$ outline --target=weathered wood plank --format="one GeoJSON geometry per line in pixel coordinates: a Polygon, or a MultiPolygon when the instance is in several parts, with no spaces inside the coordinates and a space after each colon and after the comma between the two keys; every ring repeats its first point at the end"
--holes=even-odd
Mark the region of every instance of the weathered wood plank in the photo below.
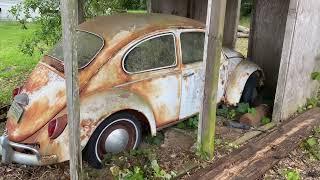
{"type": "Polygon", "coordinates": [[[227,0],[226,11],[225,16],[224,31],[223,42],[223,46],[228,47],[233,49],[235,47],[237,36],[237,31],[239,22],[240,14],[241,0],[227,0]]]}
{"type": "Polygon", "coordinates": [[[152,11],[152,0],[148,0],[146,1],[147,5],[147,13],[151,13],[152,11]]]}
{"type": "Polygon", "coordinates": [[[80,123],[79,92],[78,69],[77,54],[76,27],[78,24],[78,0],[61,0],[61,12],[62,20],[64,59],[64,63],[66,83],[66,89],[68,118],[69,136],[69,144],[70,166],[70,176],[72,180],[76,180],[79,179],[82,167],[82,160],[80,142],[80,123]]]}
{"type": "Polygon", "coordinates": [[[198,135],[198,140],[200,143],[200,149],[205,153],[212,159],[214,152],[214,138],[215,134],[216,112],[216,103],[218,83],[219,72],[221,51],[222,45],[224,24],[224,20],[226,7],[226,0],[209,0],[208,3],[206,30],[205,36],[204,55],[204,61],[205,77],[203,98],[201,111],[200,112],[200,117],[198,135]]]}
{"type": "Polygon", "coordinates": [[[78,20],[77,18],[78,22],[76,23],[80,24],[84,22],[85,20],[85,12],[84,5],[85,1],[84,3],[85,0],[78,0],[78,20]]]}
{"type": "Polygon", "coordinates": [[[210,166],[195,173],[190,179],[254,179],[258,178],[264,174],[269,169],[282,158],[284,157],[298,146],[299,142],[311,134],[314,127],[320,125],[320,108],[315,108],[284,124],[261,139],[256,140],[226,156],[216,161],[210,166]]]}
{"type": "Polygon", "coordinates": [[[207,8],[208,0],[174,0],[176,1],[170,0],[150,0],[152,1],[151,10],[152,12],[157,13],[172,14],[186,17],[198,20],[205,23],[206,22],[207,8]]]}
{"type": "Polygon", "coordinates": [[[281,121],[282,117],[282,109],[285,93],[285,85],[287,80],[289,64],[291,56],[291,51],[293,43],[294,32],[296,25],[296,23],[299,0],[292,0],[290,3],[289,7],[287,20],[284,39],[283,46],[282,56],[280,65],[279,70],[278,85],[277,85],[275,98],[274,105],[273,117],[271,118],[277,121],[281,121]]]}
{"type": "Polygon", "coordinates": [[[274,96],[276,89],[280,62],[285,31],[287,17],[290,0],[254,0],[254,6],[252,20],[252,24],[250,30],[250,37],[249,41],[248,57],[257,64],[264,70],[265,76],[265,85],[269,93],[270,91],[270,96],[274,96]]]}
{"type": "Polygon", "coordinates": [[[320,43],[319,38],[314,37],[319,37],[320,31],[319,25],[320,23],[320,0],[314,0],[305,1],[301,0],[291,0],[289,9],[288,18],[285,31],[285,41],[284,39],[279,75],[277,92],[275,100],[273,118],[277,120],[284,120],[291,116],[298,108],[306,103],[306,99],[316,95],[319,90],[319,82],[311,80],[311,73],[315,71],[320,71],[320,43]]]}
{"type": "Polygon", "coordinates": [[[232,142],[233,145],[239,145],[243,144],[253,138],[261,134],[266,131],[275,127],[277,125],[274,123],[270,123],[266,125],[263,126],[263,127],[256,129],[258,130],[250,131],[248,132],[243,135],[243,136],[232,142]]]}

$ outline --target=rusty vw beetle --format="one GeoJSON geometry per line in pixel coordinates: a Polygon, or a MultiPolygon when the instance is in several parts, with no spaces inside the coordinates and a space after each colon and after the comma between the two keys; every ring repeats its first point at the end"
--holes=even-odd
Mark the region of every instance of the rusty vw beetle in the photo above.
{"type": "MultiPolygon", "coordinates": [[[[198,113],[200,108],[204,76],[203,66],[204,24],[190,19],[168,15],[153,14],[149,15],[117,15],[95,18],[79,25],[77,33],[78,38],[78,58],[79,68],[81,145],[85,159],[94,167],[99,167],[104,154],[109,152],[114,153],[135,148],[139,145],[142,130],[148,130],[152,135],[156,135],[157,130],[174,124],[198,113]]],[[[64,73],[63,48],[59,42],[54,49],[43,57],[23,86],[15,91],[15,96],[8,114],[5,134],[0,138],[0,152],[2,156],[2,162],[7,163],[13,162],[32,165],[41,165],[62,162],[69,159],[67,118],[66,109],[66,90],[64,73]]],[[[242,55],[230,49],[224,49],[221,53],[221,62],[217,98],[217,102],[235,106],[239,101],[251,102],[254,96],[256,87],[261,85],[263,77],[262,70],[255,64],[244,59],[242,55]]]]}

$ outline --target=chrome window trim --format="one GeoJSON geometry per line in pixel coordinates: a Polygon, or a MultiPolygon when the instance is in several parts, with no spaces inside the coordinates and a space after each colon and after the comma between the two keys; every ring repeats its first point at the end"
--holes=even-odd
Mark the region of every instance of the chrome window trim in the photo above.
{"type": "MultiPolygon", "coordinates": [[[[78,67],[78,70],[81,70],[87,67],[96,57],[101,51],[104,47],[105,45],[105,41],[103,37],[98,34],[91,32],[83,30],[77,29],[75,30],[77,31],[84,32],[94,35],[98,37],[102,40],[102,45],[95,55],[92,57],[90,61],[83,66],[82,67],[78,67]]],[[[58,61],[64,65],[64,61],[61,60],[55,57],[48,54],[45,54],[48,56],[58,61]]]]}
{"type": "Polygon", "coordinates": [[[193,33],[191,32],[198,33],[205,33],[205,30],[201,29],[182,29],[184,30],[179,30],[178,32],[178,36],[180,41],[180,45],[179,49],[180,47],[181,59],[181,64],[186,65],[198,63],[203,63],[204,61],[205,60],[199,61],[198,61],[191,63],[183,63],[183,54],[182,47],[181,34],[184,33],[193,33]]]}
{"type": "Polygon", "coordinates": [[[139,41],[129,48],[124,55],[123,54],[121,65],[122,63],[122,68],[124,72],[131,75],[136,74],[153,71],[170,68],[172,67],[176,67],[178,63],[177,62],[177,52],[176,41],[176,37],[174,33],[175,32],[168,32],[164,33],[153,35],[148,36],[145,38],[139,41]],[[167,35],[172,35],[173,39],[174,39],[174,43],[175,59],[175,63],[169,66],[165,66],[151,69],[140,71],[134,72],[130,72],[126,70],[124,66],[124,62],[129,53],[135,48],[139,45],[149,40],[157,38],[162,36],[166,36],[167,35]]]}

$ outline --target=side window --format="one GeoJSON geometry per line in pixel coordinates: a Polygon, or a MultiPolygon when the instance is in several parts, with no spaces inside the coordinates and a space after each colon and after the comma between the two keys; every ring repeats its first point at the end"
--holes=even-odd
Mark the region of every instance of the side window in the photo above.
{"type": "Polygon", "coordinates": [[[182,32],[180,36],[181,41],[182,55],[182,62],[183,64],[187,64],[197,62],[203,61],[203,57],[204,43],[205,34],[202,32],[182,32]]]}
{"type": "Polygon", "coordinates": [[[152,69],[166,67],[171,66],[176,64],[176,60],[175,43],[173,34],[168,34],[166,35],[162,35],[145,41],[139,44],[131,50],[127,55],[124,60],[124,69],[128,72],[134,73],[139,72],[146,71],[152,69]]]}

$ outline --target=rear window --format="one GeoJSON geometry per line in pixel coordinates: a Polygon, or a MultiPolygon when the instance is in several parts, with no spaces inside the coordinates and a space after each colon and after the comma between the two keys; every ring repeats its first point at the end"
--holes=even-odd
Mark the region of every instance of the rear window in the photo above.
{"type": "MultiPolygon", "coordinates": [[[[77,31],[77,59],[79,68],[82,68],[89,64],[96,55],[102,48],[104,44],[104,40],[100,37],[94,34],[87,32],[81,31],[77,31]]],[[[48,54],[50,56],[58,60],[63,62],[64,61],[63,52],[63,46],[62,41],[59,41],[55,46],[48,54]]]]}

